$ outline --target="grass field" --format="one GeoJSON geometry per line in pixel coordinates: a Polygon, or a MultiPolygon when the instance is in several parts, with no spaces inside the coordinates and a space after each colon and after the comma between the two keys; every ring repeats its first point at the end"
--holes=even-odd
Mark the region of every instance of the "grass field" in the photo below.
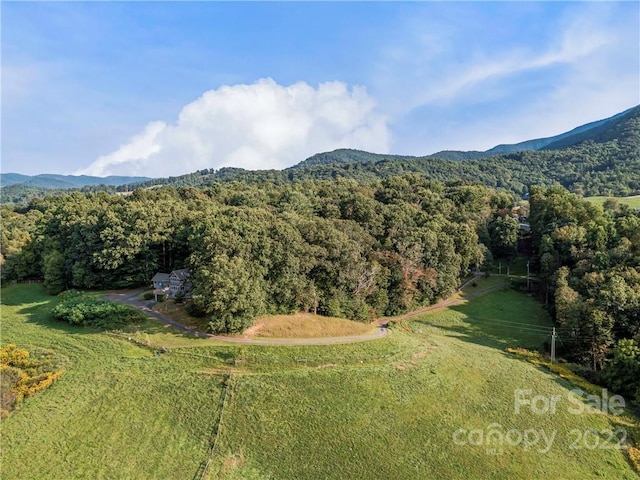
{"type": "Polygon", "coordinates": [[[523,478],[534,479],[637,478],[624,453],[605,441],[616,419],[591,411],[575,416],[568,411],[566,401],[570,386],[560,378],[504,352],[505,345],[539,346],[544,343],[549,320],[533,298],[511,291],[499,291],[395,325],[392,334],[370,342],[337,345],[295,346],[219,345],[170,332],[151,322],[138,334],[169,345],[169,353],[159,355],[114,336],[50,322],[46,316],[54,300],[43,295],[39,286],[20,285],[2,289],[2,343],[45,346],[69,358],[64,378],[44,393],[30,400],[3,423],[3,478],[136,478],[190,479],[206,456],[209,436],[219,414],[222,374],[232,367],[235,371],[209,479],[491,479],[523,478]],[[485,431],[499,422],[501,430],[557,432],[547,454],[522,444],[512,446],[476,445],[454,441],[456,431],[485,431]],[[514,410],[514,390],[529,389],[533,394],[563,398],[556,414],[538,415],[526,408],[518,414],[514,410]],[[587,443],[575,442],[577,433],[601,431],[587,443]]]}
{"type": "Polygon", "coordinates": [[[2,423],[2,479],[164,478],[191,478],[207,452],[210,434],[218,412],[222,376],[204,373],[187,359],[168,355],[158,355],[111,336],[49,320],[49,312],[57,299],[46,296],[38,285],[19,285],[2,288],[2,344],[15,343],[21,346],[47,347],[65,358],[65,372],[60,380],[46,391],[30,399],[2,423]]]}
{"type": "MultiPolygon", "coordinates": [[[[238,376],[232,400],[227,410],[215,478],[405,478],[410,479],[475,478],[637,478],[620,450],[570,448],[575,432],[613,429],[611,419],[596,413],[573,415],[561,408],[556,415],[537,415],[529,411],[514,413],[514,389],[529,389],[539,395],[567,397],[569,385],[527,363],[507,357],[501,347],[508,344],[538,346],[546,336],[536,330],[550,325],[547,317],[533,299],[514,292],[504,291],[481,297],[469,303],[435,312],[411,322],[403,322],[391,337],[367,344],[367,353],[323,365],[312,354],[318,347],[297,352],[308,360],[299,367],[280,365],[267,373],[238,376]],[[503,451],[492,451],[484,446],[456,445],[452,437],[457,430],[486,429],[497,422],[506,430],[557,432],[553,446],[547,454],[521,446],[506,446],[503,451]],[[516,319],[526,325],[501,324],[516,319]]],[[[348,349],[332,347],[326,359],[348,349]]]]}
{"type": "Polygon", "coordinates": [[[640,195],[634,195],[636,196],[622,197],[615,197],[599,196],[585,197],[585,201],[586,200],[590,201],[599,205],[602,205],[607,199],[611,198],[615,198],[618,202],[622,204],[626,204],[635,209],[640,209],[640,195]]]}

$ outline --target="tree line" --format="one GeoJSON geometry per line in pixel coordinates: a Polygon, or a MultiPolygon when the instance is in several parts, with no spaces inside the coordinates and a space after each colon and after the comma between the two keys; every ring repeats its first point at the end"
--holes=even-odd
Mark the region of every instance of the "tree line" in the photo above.
{"type": "MultiPolygon", "coordinates": [[[[106,289],[148,285],[155,272],[187,267],[193,270],[193,300],[187,304],[191,314],[207,317],[212,332],[237,332],[245,329],[261,314],[307,311],[365,321],[381,315],[394,315],[431,303],[453,292],[464,276],[497,258],[514,257],[519,236],[519,221],[511,215],[515,195],[509,191],[458,182],[429,181],[419,174],[410,174],[361,183],[351,179],[316,180],[282,184],[267,182],[224,182],[205,187],[164,187],[121,194],[101,192],[75,192],[35,199],[25,208],[2,206],[1,256],[3,279],[40,278],[53,295],[67,289],[106,289]]],[[[612,200],[599,207],[560,187],[531,187],[530,215],[532,250],[531,269],[539,274],[541,300],[549,306],[562,341],[560,350],[567,359],[589,366],[599,380],[619,392],[640,399],[640,213],[612,200]]]]}
{"type": "Polygon", "coordinates": [[[193,269],[193,291],[192,314],[208,316],[213,332],[242,331],[258,314],[308,311],[360,320],[398,313],[430,303],[454,291],[463,276],[483,263],[491,245],[489,231],[495,211],[512,206],[513,195],[476,185],[445,184],[410,175],[363,185],[351,180],[305,182],[293,185],[226,183],[202,189],[187,187],[137,190],[128,195],[76,192],[33,200],[26,209],[2,208],[2,274],[5,279],[43,278],[46,289],[54,295],[66,289],[119,288],[146,285],[155,272],[187,267],[193,269]]]}
{"type": "Polygon", "coordinates": [[[618,392],[640,401],[640,213],[614,200],[607,201],[603,207],[591,203],[559,187],[533,188],[530,200],[530,217],[533,248],[542,283],[541,295],[551,308],[556,320],[564,354],[568,359],[590,366],[595,376],[618,392]]]}

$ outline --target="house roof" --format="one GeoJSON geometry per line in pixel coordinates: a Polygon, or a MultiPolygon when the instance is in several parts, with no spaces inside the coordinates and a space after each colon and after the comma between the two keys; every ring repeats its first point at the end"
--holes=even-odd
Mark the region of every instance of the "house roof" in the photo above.
{"type": "Polygon", "coordinates": [[[170,274],[158,272],[159,273],[156,273],[152,279],[152,282],[160,282],[169,281],[170,274]]]}
{"type": "Polygon", "coordinates": [[[189,269],[180,269],[172,271],[170,275],[175,275],[179,280],[183,280],[187,279],[190,275],[189,269]]]}

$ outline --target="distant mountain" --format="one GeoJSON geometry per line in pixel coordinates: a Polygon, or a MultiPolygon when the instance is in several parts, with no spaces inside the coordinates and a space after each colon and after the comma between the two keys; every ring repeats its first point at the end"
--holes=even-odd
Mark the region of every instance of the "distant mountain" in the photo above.
{"type": "Polygon", "coordinates": [[[11,185],[20,184],[25,182],[32,178],[31,176],[14,173],[8,173],[4,174],[0,174],[0,187],[10,186],[11,185]]]}
{"type": "Polygon", "coordinates": [[[640,105],[632,108],[608,118],[583,125],[564,133],[551,137],[529,140],[515,144],[502,144],[485,151],[443,151],[421,157],[378,154],[349,149],[341,149],[330,152],[316,154],[294,166],[290,169],[304,168],[319,165],[375,162],[383,160],[412,160],[418,158],[424,159],[428,158],[461,161],[475,160],[492,157],[508,153],[523,151],[556,150],[572,147],[586,141],[592,141],[596,143],[604,143],[625,136],[625,124],[628,131],[628,121],[640,117],[640,105]]]}
{"type": "Polygon", "coordinates": [[[568,132],[551,137],[531,140],[510,145],[499,145],[483,153],[486,154],[507,153],[509,152],[531,150],[556,150],[570,147],[587,140],[592,140],[598,143],[603,143],[619,137],[619,132],[616,132],[616,127],[629,118],[633,117],[637,117],[640,111],[640,105],[605,119],[593,122],[580,126],[568,132]]]}
{"type": "Polygon", "coordinates": [[[592,123],[591,129],[579,131],[580,127],[570,132],[562,138],[556,140],[542,148],[545,150],[558,150],[568,148],[577,145],[586,141],[592,141],[595,143],[604,143],[616,140],[622,145],[638,147],[640,124],[640,105],[612,117],[608,119],[592,123]]]}
{"type": "Polygon", "coordinates": [[[139,183],[147,181],[152,179],[145,177],[138,177],[118,176],[98,177],[82,175],[78,176],[71,175],[41,174],[35,176],[31,176],[14,173],[0,174],[0,187],[5,187],[15,185],[20,185],[48,189],[57,189],[78,188],[101,185],[116,186],[139,183]]]}
{"type": "Polygon", "coordinates": [[[333,164],[335,163],[342,164],[355,163],[374,162],[384,160],[408,160],[418,158],[414,156],[391,155],[371,153],[364,151],[352,149],[340,149],[330,152],[318,153],[295,165],[284,170],[304,168],[321,165],[333,164]]]}
{"type": "Polygon", "coordinates": [[[127,192],[141,188],[154,188],[162,186],[203,188],[226,182],[267,183],[282,184],[343,178],[365,183],[402,175],[413,174],[445,183],[450,182],[480,183],[488,186],[507,189],[517,194],[525,194],[531,185],[549,186],[559,184],[573,192],[586,196],[599,195],[627,196],[640,194],[640,105],[610,118],[582,126],[557,136],[509,145],[498,146],[485,152],[469,152],[447,151],[421,157],[371,153],[352,149],[343,149],[317,154],[285,170],[246,170],[239,168],[206,169],[174,177],[150,179],[139,177],[79,177],[56,175],[41,175],[32,177],[16,174],[5,174],[0,177],[3,187],[0,193],[0,203],[25,205],[33,199],[63,192],[72,183],[75,189],[86,192],[127,192]],[[516,147],[521,150],[498,153],[499,149],[509,149],[516,147]]]}

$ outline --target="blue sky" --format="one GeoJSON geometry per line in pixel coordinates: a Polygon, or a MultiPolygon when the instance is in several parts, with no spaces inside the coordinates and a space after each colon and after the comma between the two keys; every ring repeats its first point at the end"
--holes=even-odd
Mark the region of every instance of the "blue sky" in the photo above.
{"type": "Polygon", "coordinates": [[[2,172],[166,176],[225,166],[252,168],[285,168],[317,152],[346,147],[385,153],[423,155],[445,149],[484,150],[498,144],[557,134],[588,122],[604,118],[640,103],[640,4],[636,2],[608,3],[556,2],[353,2],[261,2],[152,2],[42,3],[2,1],[2,172]]]}

